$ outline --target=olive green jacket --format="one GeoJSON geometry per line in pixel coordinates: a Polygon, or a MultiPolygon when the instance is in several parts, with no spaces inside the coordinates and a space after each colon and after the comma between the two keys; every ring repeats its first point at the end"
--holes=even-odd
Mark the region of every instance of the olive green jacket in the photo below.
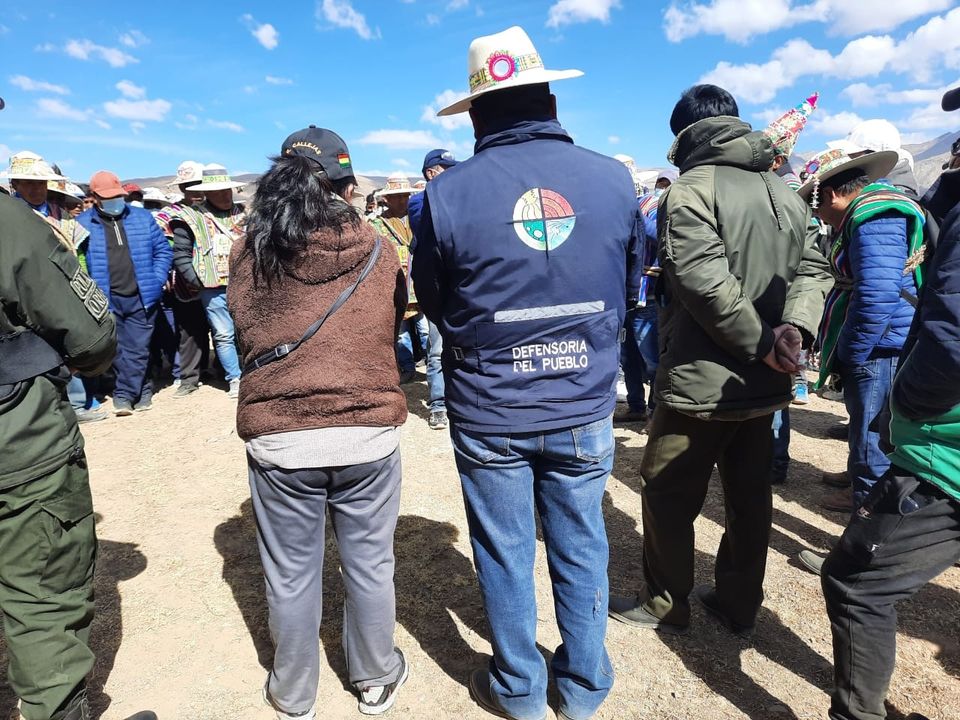
{"type": "MultiPolygon", "coordinates": [[[[39,336],[59,354],[66,365],[84,374],[97,374],[110,367],[116,348],[115,325],[102,292],[80,268],[77,258],[59,242],[52,229],[23,202],[0,195],[0,341],[13,342],[17,335],[32,332],[39,336]]],[[[59,468],[83,449],[83,441],[64,387],[69,375],[62,367],[24,381],[0,386],[0,490],[41,477],[59,468]]],[[[9,362],[11,357],[2,355],[4,342],[0,342],[0,363],[9,362]]]]}
{"type": "Polygon", "coordinates": [[[679,134],[668,157],[680,170],[680,177],[660,199],[658,217],[659,256],[662,268],[662,302],[659,329],[661,359],[656,378],[657,399],[667,407],[688,414],[719,419],[737,419],[761,415],[789,404],[793,378],[770,368],[762,361],[774,345],[774,327],[788,322],[801,330],[808,347],[817,333],[826,293],[833,285],[827,261],[817,247],[818,235],[806,203],[770,170],[774,155],[770,141],[736,117],[716,117],[697,122],[679,134]]]}

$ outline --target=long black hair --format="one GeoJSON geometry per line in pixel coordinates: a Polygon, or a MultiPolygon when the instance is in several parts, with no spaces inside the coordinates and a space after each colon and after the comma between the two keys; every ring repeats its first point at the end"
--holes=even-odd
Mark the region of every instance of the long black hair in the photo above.
{"type": "Polygon", "coordinates": [[[340,195],[349,184],[355,184],[353,177],[332,182],[312,160],[295,155],[272,157],[272,166],[261,178],[247,219],[244,251],[253,257],[253,278],[255,286],[262,280],[269,287],[272,280],[282,281],[283,268],[308,246],[310,234],[322,228],[331,228],[341,233],[345,225],[359,226],[361,219],[358,210],[333,195],[340,195]]]}

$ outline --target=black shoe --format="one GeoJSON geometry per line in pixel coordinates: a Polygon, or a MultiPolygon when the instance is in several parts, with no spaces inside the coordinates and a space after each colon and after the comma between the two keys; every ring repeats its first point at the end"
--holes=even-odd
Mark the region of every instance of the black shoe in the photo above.
{"type": "Polygon", "coordinates": [[[769,481],[771,485],[782,485],[786,484],[787,478],[787,474],[778,472],[772,472],[769,477],[769,481]]]}
{"type": "Polygon", "coordinates": [[[114,414],[117,416],[129,416],[133,414],[134,410],[131,401],[124,398],[114,398],[113,405],[114,414]]]}
{"type": "Polygon", "coordinates": [[[917,713],[910,713],[904,720],[930,720],[927,716],[917,713]]]}
{"type": "Polygon", "coordinates": [[[158,716],[154,712],[150,711],[140,711],[129,717],[125,720],[158,720],[158,716]]]}
{"type": "Polygon", "coordinates": [[[190,395],[198,390],[198,385],[192,383],[188,384],[181,384],[171,396],[175,399],[181,399],[190,395]]]}
{"type": "Polygon", "coordinates": [[[513,716],[509,715],[500,705],[490,686],[490,674],[488,668],[479,668],[472,672],[469,679],[469,692],[471,697],[482,709],[491,714],[509,720],[516,720],[513,716]]]}
{"type": "Polygon", "coordinates": [[[142,412],[149,411],[152,407],[152,396],[144,396],[134,407],[135,412],[142,412]]]}
{"type": "Polygon", "coordinates": [[[623,423],[645,423],[649,421],[649,413],[645,410],[635,410],[629,409],[628,411],[614,418],[616,422],[623,423]]]}
{"type": "Polygon", "coordinates": [[[401,658],[401,672],[397,679],[388,685],[360,689],[358,708],[359,712],[366,715],[379,715],[388,711],[395,704],[397,692],[408,679],[409,667],[402,652],[398,648],[394,648],[401,658]]]}
{"type": "Polygon", "coordinates": [[[413,370],[400,371],[400,377],[399,381],[401,385],[407,384],[415,380],[417,371],[413,370]]]}
{"type": "Polygon", "coordinates": [[[714,588],[708,585],[704,585],[697,588],[692,592],[694,597],[714,619],[718,621],[735,635],[741,638],[748,638],[753,632],[755,628],[754,624],[746,625],[738,623],[734,621],[722,611],[714,588]]]}
{"type": "Polygon", "coordinates": [[[612,618],[631,626],[643,629],[650,629],[669,634],[679,635],[687,633],[687,626],[668,623],[650,613],[636,597],[615,596],[611,595],[609,599],[608,610],[608,615],[612,618]]]}

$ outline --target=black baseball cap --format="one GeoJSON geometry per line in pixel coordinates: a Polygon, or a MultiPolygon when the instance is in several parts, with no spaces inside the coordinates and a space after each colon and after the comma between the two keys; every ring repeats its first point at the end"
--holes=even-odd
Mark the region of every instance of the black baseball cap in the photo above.
{"type": "Polygon", "coordinates": [[[281,153],[285,156],[297,155],[313,161],[325,172],[330,180],[335,182],[344,179],[355,177],[351,158],[345,141],[333,131],[312,125],[292,134],[282,144],[281,153]]]}
{"type": "Polygon", "coordinates": [[[960,109],[960,87],[951,90],[945,93],[942,98],[942,109],[947,112],[955,111],[955,110],[960,109]]]}
{"type": "Polygon", "coordinates": [[[429,168],[439,166],[445,168],[449,168],[458,164],[452,152],[445,149],[434,149],[428,153],[425,157],[422,170],[424,173],[429,168]]]}

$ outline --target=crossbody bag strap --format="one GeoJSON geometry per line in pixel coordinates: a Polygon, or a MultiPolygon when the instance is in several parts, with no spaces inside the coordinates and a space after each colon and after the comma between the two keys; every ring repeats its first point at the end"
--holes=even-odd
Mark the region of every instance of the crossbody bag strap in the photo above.
{"type": "Polygon", "coordinates": [[[323,316],[311,325],[296,342],[276,346],[270,351],[262,354],[246,365],[243,369],[244,374],[254,371],[287,356],[315,335],[326,321],[343,306],[373,269],[380,254],[382,245],[382,239],[378,236],[367,262],[355,282],[345,289],[341,293],[323,316]]]}

